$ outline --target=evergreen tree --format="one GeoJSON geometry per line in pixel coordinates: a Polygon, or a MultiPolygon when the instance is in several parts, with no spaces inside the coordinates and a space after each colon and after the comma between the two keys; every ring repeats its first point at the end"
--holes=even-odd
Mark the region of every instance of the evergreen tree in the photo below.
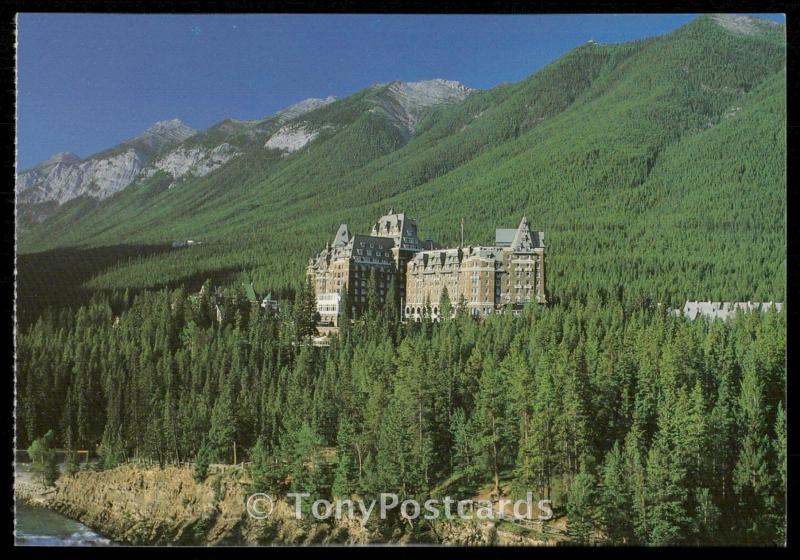
{"type": "Polygon", "coordinates": [[[629,494],[634,502],[632,510],[634,537],[631,544],[646,544],[649,540],[651,521],[651,512],[648,499],[647,476],[647,461],[643,446],[641,433],[637,424],[635,422],[626,437],[623,453],[625,469],[628,475],[629,494]]]}
{"type": "Polygon", "coordinates": [[[555,391],[549,365],[546,360],[542,360],[536,368],[536,384],[535,397],[531,411],[527,437],[520,447],[517,462],[519,475],[524,483],[530,484],[535,482],[540,494],[546,499],[552,499],[551,488],[555,467],[555,458],[556,448],[555,433],[557,408],[555,391]]]}
{"type": "Polygon", "coordinates": [[[400,300],[398,287],[394,276],[392,276],[389,282],[384,304],[384,315],[387,321],[390,326],[395,325],[400,318],[400,300]]]}
{"type": "Polygon", "coordinates": [[[287,474],[284,468],[270,452],[264,438],[260,436],[249,454],[251,463],[249,471],[252,479],[251,488],[250,492],[265,492],[271,495],[276,495],[285,490],[285,482],[287,474]]]}
{"type": "Polygon", "coordinates": [[[374,494],[385,492],[395,492],[405,499],[414,497],[420,487],[424,485],[422,470],[423,466],[419,461],[420,457],[416,451],[417,432],[412,418],[408,413],[406,407],[394,398],[389,404],[377,435],[375,463],[369,486],[374,494]]]}
{"type": "Polygon", "coordinates": [[[585,470],[581,470],[575,477],[569,491],[567,506],[567,532],[573,542],[580,545],[592,544],[597,520],[597,507],[595,485],[592,475],[585,470]]]}
{"type": "Polygon", "coordinates": [[[230,383],[224,389],[214,405],[211,416],[211,425],[208,435],[208,447],[211,459],[216,462],[230,464],[233,460],[233,449],[235,444],[236,428],[236,418],[230,383]]]}
{"type": "Polygon", "coordinates": [[[211,455],[208,445],[204,442],[200,447],[196,455],[193,468],[192,475],[195,482],[199,483],[203,483],[206,479],[208,475],[211,455]]]}
{"type": "Polygon", "coordinates": [[[717,544],[719,535],[718,528],[720,513],[719,509],[712,499],[712,496],[708,488],[699,488],[695,499],[696,507],[694,514],[695,520],[694,529],[696,536],[695,544],[700,545],[712,545],[717,544]]]}
{"type": "Polygon", "coordinates": [[[786,538],[786,525],[787,521],[786,514],[787,465],[787,438],[785,413],[782,401],[778,403],[776,412],[774,449],[774,453],[776,458],[778,478],[778,482],[775,501],[777,505],[777,510],[775,516],[775,532],[776,536],[775,543],[780,546],[785,546],[786,538]]]}
{"type": "Polygon", "coordinates": [[[709,438],[710,447],[709,451],[710,467],[709,465],[708,483],[714,491],[715,503],[719,504],[723,513],[733,514],[735,505],[732,476],[738,453],[739,444],[736,423],[736,405],[729,379],[731,374],[723,373],[718,385],[716,401],[708,419],[708,432],[714,436],[709,438]]]}
{"type": "Polygon", "coordinates": [[[353,303],[350,297],[348,289],[345,287],[340,291],[339,311],[338,324],[340,331],[340,336],[343,340],[347,338],[346,334],[350,328],[350,323],[353,318],[353,303]]]}
{"type": "Polygon", "coordinates": [[[322,443],[318,435],[308,423],[304,423],[294,437],[290,467],[291,491],[298,493],[307,493],[311,496],[302,501],[302,512],[308,516],[312,502],[322,497],[324,479],[318,453],[322,443]]]}
{"type": "Polygon", "coordinates": [[[447,286],[443,286],[440,297],[439,306],[439,315],[442,321],[449,321],[453,313],[453,310],[447,286]]]}
{"type": "Polygon", "coordinates": [[[506,381],[501,369],[492,364],[484,368],[475,405],[475,420],[476,446],[479,453],[479,457],[493,483],[493,491],[498,494],[500,490],[500,471],[510,446],[508,419],[506,415],[507,402],[505,392],[506,381]]]}
{"type": "Polygon", "coordinates": [[[655,546],[681,545],[688,536],[692,511],[686,511],[687,491],[684,485],[685,473],[680,464],[673,457],[673,452],[668,442],[668,435],[660,431],[649,452],[647,462],[647,491],[648,525],[649,531],[647,544],[655,546]]]}
{"type": "Polygon", "coordinates": [[[383,306],[381,298],[379,294],[378,279],[375,269],[371,269],[367,281],[367,316],[369,324],[375,324],[382,311],[383,306]]]}
{"type": "Polygon", "coordinates": [[[111,426],[107,426],[98,449],[98,455],[100,459],[100,466],[104,469],[110,469],[120,464],[124,459],[124,447],[119,429],[115,432],[111,426]]]}
{"type": "Polygon", "coordinates": [[[772,503],[772,475],[769,468],[768,459],[770,448],[766,424],[761,364],[752,349],[745,358],[739,401],[741,432],[743,436],[739,458],[733,473],[734,490],[738,496],[739,506],[739,519],[745,542],[749,544],[760,542],[771,542],[775,541],[774,526],[767,512],[774,511],[776,504],[772,503]]]}
{"type": "Polygon", "coordinates": [[[467,419],[463,409],[457,408],[452,414],[450,431],[451,433],[453,464],[452,470],[454,474],[465,476],[468,480],[476,474],[473,456],[473,441],[470,433],[467,419]]]}
{"type": "Polygon", "coordinates": [[[207,278],[202,286],[197,299],[197,310],[195,315],[198,326],[203,329],[208,328],[212,323],[214,319],[214,307],[212,301],[212,288],[210,280],[207,278]]]}
{"type": "Polygon", "coordinates": [[[462,292],[459,296],[458,302],[456,308],[456,318],[462,321],[466,319],[469,315],[466,298],[462,292]]]}
{"type": "Polygon", "coordinates": [[[66,456],[64,468],[64,472],[69,475],[73,475],[80,470],[80,466],[78,462],[76,450],[75,450],[73,441],[72,428],[68,424],[66,431],[65,440],[66,456]]]}
{"type": "Polygon", "coordinates": [[[632,516],[633,506],[633,498],[628,480],[623,452],[617,441],[606,456],[603,468],[602,491],[600,501],[605,534],[611,544],[630,544],[634,536],[634,529],[632,516]]]}
{"type": "Polygon", "coordinates": [[[342,416],[339,423],[336,440],[336,467],[332,490],[333,497],[341,499],[349,499],[356,489],[358,478],[357,466],[355,463],[353,455],[354,445],[354,429],[350,421],[346,416],[342,416]]]}
{"type": "Polygon", "coordinates": [[[298,341],[317,335],[316,325],[319,320],[319,315],[317,311],[316,298],[313,284],[309,278],[305,284],[303,289],[298,291],[296,296],[294,308],[294,323],[296,335],[298,341]]]}

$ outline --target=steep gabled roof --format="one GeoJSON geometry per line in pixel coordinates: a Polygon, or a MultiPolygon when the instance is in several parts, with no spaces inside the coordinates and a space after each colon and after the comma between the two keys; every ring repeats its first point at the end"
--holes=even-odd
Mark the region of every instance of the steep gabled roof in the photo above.
{"type": "Polygon", "coordinates": [[[498,247],[511,247],[514,252],[528,252],[534,249],[543,247],[544,232],[530,231],[529,225],[525,217],[523,217],[518,227],[514,229],[499,228],[495,230],[495,245],[498,247]]]}
{"type": "Polygon", "coordinates": [[[339,247],[346,246],[350,239],[350,233],[347,224],[341,224],[338,230],[333,243],[333,247],[339,247]]]}
{"type": "Polygon", "coordinates": [[[511,243],[511,249],[515,252],[532,252],[535,247],[528,224],[527,218],[523,216],[511,243]]]}

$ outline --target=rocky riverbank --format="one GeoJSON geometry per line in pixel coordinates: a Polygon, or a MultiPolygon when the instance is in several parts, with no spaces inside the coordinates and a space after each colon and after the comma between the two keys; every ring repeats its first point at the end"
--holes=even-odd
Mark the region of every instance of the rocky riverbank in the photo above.
{"type": "MultiPolygon", "coordinates": [[[[15,483],[15,497],[25,503],[50,509],[81,522],[117,542],[129,544],[216,545],[327,544],[411,543],[411,537],[400,529],[388,537],[371,532],[357,519],[342,519],[313,523],[295,518],[293,505],[281,500],[277,501],[270,516],[262,521],[247,515],[248,480],[244,472],[234,468],[213,474],[203,483],[194,482],[189,468],[168,466],[164,468],[123,465],[106,471],[81,471],[73,475],[63,475],[52,489],[45,491],[29,477],[18,476],[15,483]]],[[[431,530],[427,542],[460,545],[520,544],[516,537],[509,540],[491,524],[443,522],[431,530]]]]}
{"type": "Polygon", "coordinates": [[[49,496],[54,490],[46,488],[37,480],[32,475],[29,464],[16,464],[15,469],[14,490],[16,499],[24,503],[33,507],[45,507],[49,496]]]}
{"type": "Polygon", "coordinates": [[[212,474],[202,485],[193,481],[190,469],[174,467],[150,468],[125,465],[105,471],[81,471],[72,476],[62,476],[51,490],[45,493],[33,482],[20,478],[15,483],[15,496],[24,503],[48,508],[96,529],[116,541],[131,544],[162,544],[195,545],[294,543],[301,544],[320,542],[369,543],[368,536],[360,524],[329,526],[325,524],[308,524],[294,518],[293,510],[284,502],[277,502],[271,516],[264,520],[251,519],[246,512],[247,483],[242,472],[232,469],[226,473],[212,474]]]}

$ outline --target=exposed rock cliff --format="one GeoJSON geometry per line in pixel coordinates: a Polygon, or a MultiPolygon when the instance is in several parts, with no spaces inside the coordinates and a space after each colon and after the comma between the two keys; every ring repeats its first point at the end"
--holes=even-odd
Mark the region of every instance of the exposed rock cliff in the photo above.
{"type": "Polygon", "coordinates": [[[83,160],[68,152],[59,153],[32,169],[19,173],[17,177],[17,188],[20,203],[31,204],[54,201],[60,204],[82,195],[86,195],[101,200],[127,187],[139,174],[152,156],[191,137],[196,132],[177,119],[156,123],[141,134],[111,149],[83,160]]]}
{"type": "MultiPolygon", "coordinates": [[[[461,101],[474,90],[455,81],[440,79],[412,82],[396,81],[386,85],[376,85],[371,88],[373,92],[367,98],[368,110],[382,115],[401,130],[404,137],[408,138],[414,133],[419,117],[423,110],[434,106],[461,101]]],[[[287,123],[271,135],[263,146],[268,149],[278,149],[289,155],[303,148],[318,138],[322,130],[339,128],[329,123],[321,125],[295,120],[298,116],[333,102],[335,98],[329,97],[325,99],[307,99],[277,114],[279,123],[287,123]]]]}
{"type": "Polygon", "coordinates": [[[779,23],[750,16],[744,16],[732,14],[713,14],[711,17],[716,23],[732,32],[744,35],[751,35],[767,31],[773,31],[781,28],[779,23]]]}
{"type": "Polygon", "coordinates": [[[98,199],[103,199],[126,187],[141,170],[144,163],[143,158],[135,149],[131,148],[108,157],[76,162],[57,162],[53,164],[41,166],[20,174],[18,178],[18,186],[20,201],[26,203],[39,203],[49,201],[64,202],[85,194],[98,199]]]}
{"type": "Polygon", "coordinates": [[[404,82],[398,81],[392,82],[372,96],[370,100],[376,106],[371,110],[383,114],[408,135],[413,133],[422,110],[434,106],[461,101],[469,95],[473,90],[456,81],[439,79],[414,82],[404,82]]]}
{"type": "MultiPolygon", "coordinates": [[[[72,152],[61,152],[31,169],[19,173],[17,177],[17,190],[20,204],[32,206],[47,202],[60,204],[83,195],[101,200],[127,187],[138,178],[151,176],[158,171],[163,171],[177,179],[189,174],[197,177],[205,175],[241,154],[241,150],[225,141],[209,146],[184,142],[198,133],[178,119],[156,122],[141,134],[110,149],[83,160],[72,152]]],[[[243,132],[253,137],[275,127],[335,101],[335,97],[331,96],[324,99],[309,98],[290,106],[265,119],[254,121],[238,121],[229,119],[212,128],[223,134],[233,135],[243,132]]],[[[301,124],[277,134],[269,147],[276,147],[291,153],[317,137],[318,131],[306,133],[301,124]]],[[[38,214],[53,212],[54,208],[28,208],[38,214]]],[[[35,215],[30,219],[37,222],[46,216],[35,215]]]]}
{"type": "Polygon", "coordinates": [[[233,158],[241,154],[240,150],[224,141],[223,143],[213,148],[209,148],[202,146],[180,146],[155,161],[143,171],[143,176],[148,177],[160,170],[169,174],[175,179],[191,174],[196,177],[204,176],[233,158]]]}
{"type": "Polygon", "coordinates": [[[264,146],[266,149],[278,149],[290,154],[301,149],[318,137],[321,131],[328,127],[324,126],[318,129],[311,128],[309,124],[304,122],[287,124],[282,127],[273,135],[268,139],[264,146]]]}
{"type": "Polygon", "coordinates": [[[309,130],[304,122],[298,124],[288,125],[283,127],[267,140],[264,147],[268,149],[278,149],[291,153],[300,149],[313,140],[319,135],[319,131],[315,130],[309,130]]]}

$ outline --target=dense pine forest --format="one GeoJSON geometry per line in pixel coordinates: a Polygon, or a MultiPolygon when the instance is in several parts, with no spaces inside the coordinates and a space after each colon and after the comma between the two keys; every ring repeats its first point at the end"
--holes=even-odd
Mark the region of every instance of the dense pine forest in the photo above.
{"type": "MultiPolygon", "coordinates": [[[[308,118],[331,126],[316,142],[287,158],[262,149],[263,139],[211,174],[168,188],[169,180],[158,173],[105,200],[75,199],[18,238],[17,435],[20,449],[53,430],[54,446],[98,452],[101,469],[141,458],[160,464],[191,461],[200,481],[208,464],[248,461],[254,488],[280,495],[297,489],[325,498],[378,495],[471,497],[488,490],[552,500],[556,516],[566,516],[570,542],[616,544],[784,544],[786,484],[785,311],[743,314],[724,322],[686,319],[669,311],[686,300],[785,301],[785,45],[782,26],[749,34],[737,33],[704,16],[666,36],[619,45],[582,45],[523,81],[471,94],[464,102],[427,111],[409,140],[368,108],[375,87],[312,112],[308,118]],[[524,213],[535,230],[545,230],[548,306],[530,305],[518,318],[507,314],[477,322],[462,312],[444,322],[403,323],[395,297],[381,305],[372,280],[368,305],[325,347],[311,346],[314,295],[303,284],[305,265],[345,221],[359,234],[392,205],[417,219],[421,236],[455,244],[460,216],[465,218],[467,243],[490,243],[495,227],[514,227],[524,213]],[[247,301],[243,280],[281,300],[277,315],[247,301]],[[211,295],[217,285],[223,288],[225,313],[219,317],[211,295]],[[200,239],[203,245],[173,250],[171,239],[200,239]]],[[[406,524],[392,518],[375,522],[386,535],[406,524]]]]}
{"type": "Polygon", "coordinates": [[[469,497],[485,486],[518,495],[530,491],[553,502],[556,513],[567,513],[570,536],[576,542],[660,544],[774,544],[783,543],[786,435],[784,401],[786,339],[784,313],[743,314],[728,322],[689,321],[657,307],[626,307],[614,297],[595,293],[560,307],[529,307],[522,316],[493,316],[480,324],[462,313],[450,321],[401,324],[394,305],[380,306],[374,289],[369,308],[324,349],[307,344],[311,293],[299,292],[296,303],[275,316],[249,304],[241,291],[230,291],[227,317],[218,320],[207,286],[198,294],[165,290],[98,300],[76,313],[47,314],[18,339],[19,439],[23,444],[52,428],[69,449],[98,447],[104,468],[136,457],[161,462],[231,463],[238,448],[237,461],[250,460],[255,487],[280,495],[293,489],[321,497],[373,496],[385,491],[422,499],[433,494],[469,497]],[[313,464],[326,446],[336,448],[334,464],[327,470],[313,464]]]}

